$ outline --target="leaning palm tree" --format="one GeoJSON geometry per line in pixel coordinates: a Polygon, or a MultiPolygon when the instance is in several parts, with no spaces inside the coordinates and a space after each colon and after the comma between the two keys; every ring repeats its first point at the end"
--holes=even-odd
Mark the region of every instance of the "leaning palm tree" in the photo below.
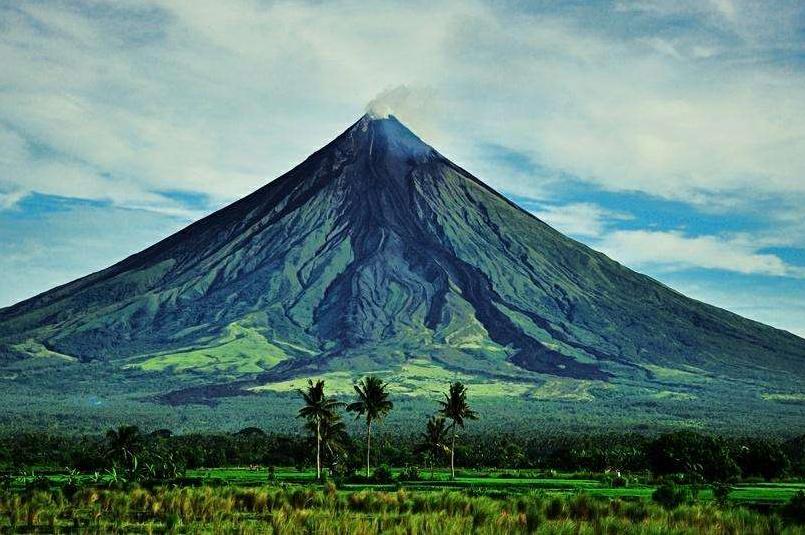
{"type": "Polygon", "coordinates": [[[356,401],[347,405],[346,410],[352,412],[356,412],[356,420],[365,414],[367,430],[366,434],[367,438],[367,444],[366,471],[367,479],[370,475],[370,463],[371,429],[372,422],[381,420],[393,409],[393,403],[388,400],[389,394],[387,390],[387,386],[380,378],[373,376],[369,376],[362,379],[359,383],[353,386],[358,397],[356,401]]]}
{"type": "Polygon", "coordinates": [[[314,432],[316,441],[316,454],[317,480],[321,480],[321,462],[322,428],[323,423],[332,421],[338,419],[337,409],[344,404],[332,398],[326,397],[324,391],[324,381],[320,380],[315,383],[309,379],[307,389],[298,391],[306,404],[298,411],[298,417],[307,419],[309,428],[314,432]]]}
{"type": "Polygon", "coordinates": [[[445,418],[451,420],[450,428],[452,431],[452,435],[450,451],[451,477],[455,480],[455,443],[457,432],[457,427],[463,428],[465,420],[473,420],[477,419],[477,413],[472,410],[469,406],[466,399],[467,391],[465,386],[460,382],[455,382],[450,385],[449,390],[445,395],[445,400],[439,401],[441,408],[438,413],[445,418]]]}
{"type": "Polygon", "coordinates": [[[430,460],[431,476],[432,480],[434,477],[434,462],[448,449],[445,445],[445,439],[447,431],[445,418],[435,415],[430,417],[426,425],[426,429],[420,436],[422,441],[418,449],[424,454],[426,462],[430,460]]]}
{"type": "MultiPolygon", "coordinates": [[[[329,418],[321,420],[319,429],[321,438],[322,458],[322,465],[326,464],[324,459],[328,459],[333,471],[339,459],[347,453],[350,440],[344,423],[339,415],[336,413],[334,418],[329,418]]],[[[312,421],[307,423],[308,430],[315,431],[312,421]]]]}

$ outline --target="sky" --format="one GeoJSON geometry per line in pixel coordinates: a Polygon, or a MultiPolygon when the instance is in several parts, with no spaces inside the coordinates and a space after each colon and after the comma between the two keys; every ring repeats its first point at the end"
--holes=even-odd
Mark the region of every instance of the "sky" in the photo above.
{"type": "Polygon", "coordinates": [[[688,295],[805,337],[805,4],[799,1],[687,0],[584,1],[309,2],[138,0],[95,2],[0,0],[0,306],[6,306],[114,263],[278,177],[348,127],[369,108],[391,112],[437,150],[559,230],[688,295]]]}

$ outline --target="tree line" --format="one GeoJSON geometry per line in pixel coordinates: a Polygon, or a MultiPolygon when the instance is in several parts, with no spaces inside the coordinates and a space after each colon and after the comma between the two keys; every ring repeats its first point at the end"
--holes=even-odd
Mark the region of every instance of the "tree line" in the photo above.
{"type": "Polygon", "coordinates": [[[145,433],[135,426],[123,426],[102,436],[68,436],[45,433],[22,433],[0,436],[0,471],[7,472],[29,468],[70,468],[82,471],[120,469],[132,477],[151,479],[179,478],[187,468],[238,466],[316,466],[317,478],[323,478],[325,466],[333,477],[352,477],[363,463],[366,478],[370,478],[372,455],[391,466],[431,468],[448,462],[454,478],[457,464],[471,468],[533,469],[598,472],[610,471],[639,472],[644,471],[659,475],[683,475],[695,481],[729,481],[738,478],[774,479],[805,475],[805,435],[784,442],[768,437],[721,437],[689,431],[679,431],[652,437],[644,434],[566,435],[547,434],[537,429],[520,429],[509,434],[464,434],[461,441],[456,440],[467,421],[477,419],[480,415],[470,407],[467,388],[460,382],[451,383],[419,432],[377,430],[377,425],[395,408],[386,383],[371,375],[354,384],[355,399],[347,404],[327,395],[325,381],[311,381],[299,393],[302,403],[297,415],[304,421],[305,434],[276,434],[252,426],[235,433],[198,433],[175,435],[165,428],[145,433]],[[364,425],[364,436],[359,441],[350,436],[342,413],[351,414],[364,425]]]}

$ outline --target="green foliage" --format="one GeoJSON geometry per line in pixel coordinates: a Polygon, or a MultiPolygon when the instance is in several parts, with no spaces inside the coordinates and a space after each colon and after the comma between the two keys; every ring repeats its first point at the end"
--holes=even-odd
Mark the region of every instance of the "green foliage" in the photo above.
{"type": "Polygon", "coordinates": [[[427,422],[425,430],[420,436],[421,442],[416,446],[417,450],[422,456],[426,463],[433,469],[435,464],[442,460],[449,449],[447,445],[447,431],[446,421],[443,417],[437,416],[431,416],[427,422]]]}
{"type": "Polygon", "coordinates": [[[733,489],[731,486],[725,483],[716,483],[712,488],[713,496],[716,502],[721,506],[727,506],[729,496],[733,489]]]}
{"type": "Polygon", "coordinates": [[[616,475],[612,477],[610,484],[614,488],[624,488],[628,486],[629,482],[628,478],[621,475],[616,475]]]}
{"type": "Polygon", "coordinates": [[[781,510],[783,516],[792,522],[800,524],[805,524],[805,491],[799,490],[781,510]]]}
{"type": "Polygon", "coordinates": [[[375,469],[375,470],[372,474],[372,481],[376,483],[385,484],[394,482],[393,474],[389,466],[384,464],[375,469]]]}
{"type": "Polygon", "coordinates": [[[362,379],[359,383],[354,385],[354,389],[357,396],[357,400],[347,405],[346,410],[356,413],[356,419],[364,415],[366,423],[366,476],[369,477],[370,471],[371,437],[371,426],[374,421],[382,420],[393,408],[393,403],[389,399],[388,385],[376,376],[369,376],[362,379]]]}
{"type": "Polygon", "coordinates": [[[139,465],[139,461],[138,456],[143,445],[144,438],[137,426],[123,426],[115,430],[109,430],[106,435],[108,449],[108,453],[115,466],[120,466],[130,473],[134,473],[137,469],[139,465]]]}
{"type": "Polygon", "coordinates": [[[399,473],[398,478],[400,481],[411,482],[421,481],[420,469],[415,466],[407,466],[399,473]]]}
{"type": "Polygon", "coordinates": [[[321,379],[314,384],[312,380],[308,380],[308,389],[299,391],[306,405],[299,409],[298,417],[305,418],[307,422],[306,426],[311,433],[315,442],[317,479],[322,479],[321,467],[322,463],[321,454],[322,446],[324,446],[330,454],[332,462],[336,462],[336,455],[342,452],[346,441],[346,432],[345,427],[336,409],[344,405],[334,398],[326,397],[324,390],[325,382],[321,379]]]}
{"type": "Polygon", "coordinates": [[[691,503],[693,498],[690,488],[686,486],[680,486],[669,480],[661,484],[652,494],[652,500],[667,509],[675,509],[681,505],[691,503]]]}
{"type": "Polygon", "coordinates": [[[731,456],[729,449],[723,440],[710,436],[687,431],[681,431],[663,435],[648,445],[647,454],[650,465],[654,473],[659,475],[682,474],[693,482],[700,481],[729,481],[735,479],[740,474],[740,470],[731,456]]]}
{"type": "Polygon", "coordinates": [[[439,414],[445,418],[451,420],[453,426],[464,427],[465,420],[474,420],[478,418],[477,413],[470,408],[467,399],[467,390],[465,385],[460,382],[450,383],[449,391],[443,395],[445,399],[439,401],[440,407],[439,414]]]}
{"type": "Polygon", "coordinates": [[[68,497],[53,489],[21,494],[0,493],[0,530],[34,532],[161,532],[173,530],[194,533],[376,533],[445,534],[472,533],[486,534],[509,533],[782,533],[799,534],[795,526],[782,526],[776,517],[738,507],[726,509],[701,504],[683,505],[671,511],[649,502],[632,502],[598,498],[585,494],[547,496],[536,494],[490,496],[457,491],[425,492],[402,490],[394,492],[361,491],[343,492],[328,484],[324,489],[297,486],[219,487],[170,487],[113,489],[85,488],[68,497]]]}
{"type": "Polygon", "coordinates": [[[374,421],[383,419],[393,408],[393,403],[389,399],[388,385],[383,382],[378,376],[369,376],[362,379],[358,384],[354,385],[354,389],[358,399],[346,406],[347,411],[356,413],[356,418],[364,416],[368,426],[374,421]]]}
{"type": "Polygon", "coordinates": [[[783,447],[779,442],[767,439],[757,438],[738,440],[733,446],[735,460],[739,467],[744,477],[758,476],[768,480],[775,479],[781,477],[791,469],[791,463],[783,447]]]}
{"type": "Polygon", "coordinates": [[[451,421],[451,427],[450,462],[452,477],[455,478],[455,462],[457,427],[463,428],[466,420],[474,420],[478,418],[477,413],[471,409],[467,401],[467,391],[465,385],[460,382],[455,382],[450,384],[448,392],[444,394],[445,399],[439,401],[440,406],[439,413],[441,416],[451,421]]]}

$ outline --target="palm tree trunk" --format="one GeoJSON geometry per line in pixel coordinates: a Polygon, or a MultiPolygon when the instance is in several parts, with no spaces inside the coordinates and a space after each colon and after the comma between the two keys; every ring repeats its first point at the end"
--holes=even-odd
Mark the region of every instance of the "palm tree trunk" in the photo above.
{"type": "Polygon", "coordinates": [[[319,419],[317,419],[316,435],[317,441],[317,455],[316,459],[317,465],[317,480],[321,480],[321,440],[320,423],[321,423],[319,419]]]}
{"type": "Polygon", "coordinates": [[[455,443],[456,435],[455,426],[454,426],[452,435],[451,450],[451,475],[452,479],[455,479],[455,469],[454,465],[455,447],[455,443]]]}
{"type": "Polygon", "coordinates": [[[366,477],[369,478],[370,476],[370,458],[371,436],[371,423],[369,420],[367,423],[367,442],[366,473],[366,477]]]}

